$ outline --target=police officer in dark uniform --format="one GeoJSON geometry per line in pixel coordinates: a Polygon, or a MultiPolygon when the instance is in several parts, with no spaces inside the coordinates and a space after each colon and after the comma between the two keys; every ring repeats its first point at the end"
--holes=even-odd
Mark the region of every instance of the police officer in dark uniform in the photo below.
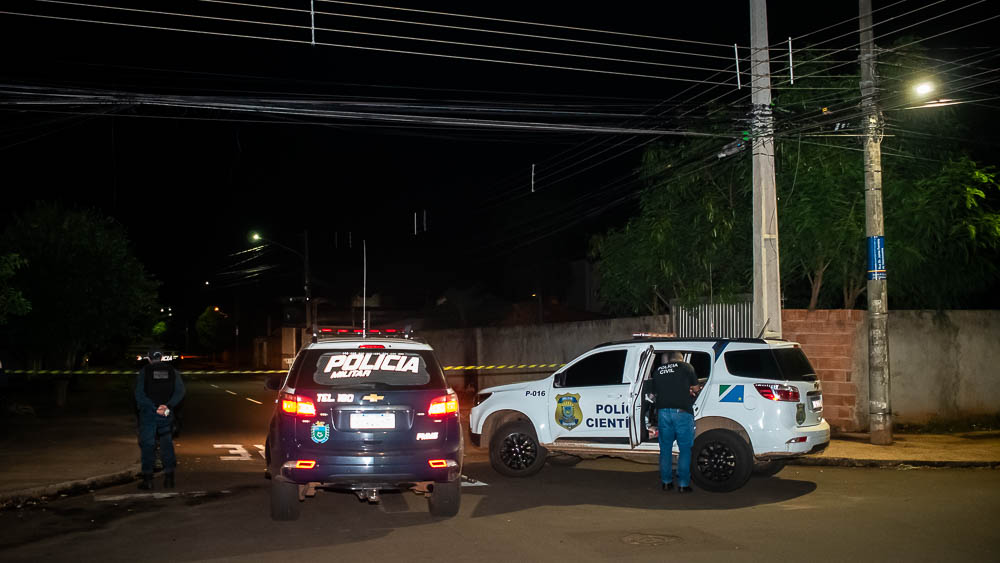
{"type": "Polygon", "coordinates": [[[139,418],[139,442],[141,453],[142,482],[137,486],[142,490],[153,489],[152,478],[156,453],[157,437],[164,469],[164,488],[172,488],[175,484],[174,475],[176,464],[172,433],[173,411],[184,397],[185,389],[180,373],[168,363],[162,362],[162,353],[154,352],[151,356],[151,363],[140,370],[136,379],[135,396],[139,418]]]}
{"type": "Polygon", "coordinates": [[[699,384],[695,370],[689,363],[683,361],[683,353],[676,351],[664,355],[666,361],[654,371],[653,381],[656,392],[656,404],[658,419],[661,485],[664,491],[674,489],[674,481],[672,463],[672,449],[675,439],[678,445],[679,453],[677,466],[678,492],[691,492],[690,479],[690,467],[695,428],[693,408],[694,398],[699,390],[699,384]]]}

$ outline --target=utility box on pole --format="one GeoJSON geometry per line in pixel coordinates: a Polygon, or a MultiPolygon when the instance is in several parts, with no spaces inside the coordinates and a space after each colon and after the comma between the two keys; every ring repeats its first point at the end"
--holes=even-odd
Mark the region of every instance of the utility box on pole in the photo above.
{"type": "Polygon", "coordinates": [[[766,0],[750,0],[751,32],[751,75],[752,105],[753,211],[753,317],[754,336],[773,337],[778,338],[782,337],[778,229],[774,159],[773,120],[771,102],[766,0]]]}

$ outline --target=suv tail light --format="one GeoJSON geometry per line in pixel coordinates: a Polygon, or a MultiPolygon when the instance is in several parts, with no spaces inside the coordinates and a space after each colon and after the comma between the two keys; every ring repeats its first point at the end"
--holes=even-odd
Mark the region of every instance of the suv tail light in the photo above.
{"type": "Polygon", "coordinates": [[[441,396],[432,400],[428,408],[427,414],[432,417],[442,417],[449,414],[458,413],[459,409],[457,394],[453,392],[446,395],[441,396]]]}
{"type": "Polygon", "coordinates": [[[316,416],[316,409],[314,403],[308,398],[286,393],[282,393],[280,399],[282,411],[289,414],[306,417],[306,416],[316,416]]]}
{"type": "Polygon", "coordinates": [[[798,402],[800,397],[798,389],[794,386],[779,384],[767,384],[759,383],[754,385],[759,394],[763,397],[770,400],[775,401],[798,402]]]}

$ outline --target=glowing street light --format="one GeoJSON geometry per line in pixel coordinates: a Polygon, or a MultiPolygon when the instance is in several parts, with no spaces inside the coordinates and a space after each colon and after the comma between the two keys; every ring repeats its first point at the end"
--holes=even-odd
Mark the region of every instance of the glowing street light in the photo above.
{"type": "Polygon", "coordinates": [[[934,91],[934,84],[930,82],[924,82],[917,84],[914,88],[915,93],[920,96],[926,96],[930,94],[934,91]]]}

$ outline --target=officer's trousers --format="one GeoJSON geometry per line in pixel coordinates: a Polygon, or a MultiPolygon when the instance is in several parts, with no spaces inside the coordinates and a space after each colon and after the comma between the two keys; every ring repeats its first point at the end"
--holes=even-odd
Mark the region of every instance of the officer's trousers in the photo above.
{"type": "Polygon", "coordinates": [[[677,441],[679,452],[677,466],[678,487],[690,487],[691,475],[690,469],[695,428],[693,415],[681,409],[671,408],[660,408],[658,412],[658,418],[661,482],[666,483],[673,483],[672,458],[673,441],[677,441]]]}
{"type": "Polygon", "coordinates": [[[156,444],[158,437],[164,472],[171,473],[176,469],[176,458],[174,449],[172,431],[173,415],[161,416],[154,411],[142,411],[140,415],[139,442],[141,453],[141,469],[143,474],[149,475],[153,474],[156,452],[156,444]]]}

